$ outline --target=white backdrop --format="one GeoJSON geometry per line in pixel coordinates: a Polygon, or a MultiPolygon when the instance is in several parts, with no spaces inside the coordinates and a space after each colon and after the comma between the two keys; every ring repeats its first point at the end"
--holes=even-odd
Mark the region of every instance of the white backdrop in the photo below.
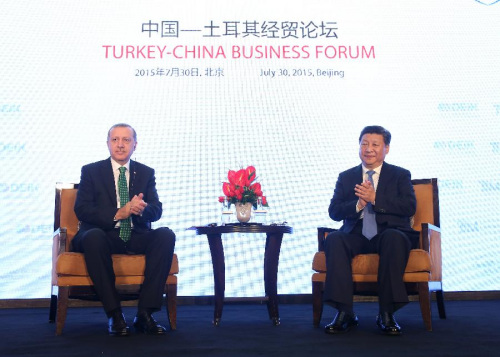
{"type": "MultiPolygon", "coordinates": [[[[0,164],[0,298],[44,298],[50,295],[51,241],[53,226],[54,190],[56,182],[78,182],[81,165],[108,157],[105,134],[113,123],[126,122],[136,127],[139,145],[133,158],[156,169],[158,190],[165,207],[163,217],[156,225],[167,225],[177,233],[176,251],[180,260],[179,295],[213,295],[211,260],[206,239],[185,228],[220,221],[218,198],[228,170],[254,165],[270,205],[269,222],[288,221],[295,233],[284,237],[280,259],[278,289],[281,294],[310,293],[311,260],[316,249],[316,226],[340,226],[329,219],[327,210],[338,173],[359,163],[357,138],[364,125],[385,125],[394,135],[387,161],[410,169],[414,178],[439,178],[444,285],[446,291],[500,290],[500,222],[494,215],[500,196],[500,3],[470,0],[418,1],[263,1],[239,2],[226,0],[169,2],[163,1],[4,1],[0,15],[0,164]]],[[[226,296],[263,296],[263,254],[265,237],[257,235],[223,237],[226,257],[226,296]]]]}

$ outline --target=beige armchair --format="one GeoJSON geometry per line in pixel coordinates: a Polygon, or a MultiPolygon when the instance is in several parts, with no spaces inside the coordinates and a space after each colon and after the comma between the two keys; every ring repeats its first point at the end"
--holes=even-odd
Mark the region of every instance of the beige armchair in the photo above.
{"type": "MultiPolygon", "coordinates": [[[[432,331],[431,310],[431,292],[435,291],[439,315],[442,319],[446,318],[442,286],[441,233],[439,226],[439,204],[437,178],[428,179],[412,180],[417,200],[416,214],[413,218],[413,228],[420,232],[419,248],[411,250],[405,273],[403,278],[406,284],[409,295],[417,293],[424,324],[427,330],[432,331]]],[[[312,276],[313,312],[313,325],[318,326],[320,322],[323,308],[322,296],[326,274],[326,263],[323,245],[327,234],[334,230],[327,228],[318,228],[318,251],[313,258],[312,269],[315,271],[312,276]]],[[[354,293],[361,295],[376,295],[378,263],[379,258],[378,254],[361,254],[354,257],[352,264],[354,287],[354,293]]]]}
{"type": "MultiPolygon", "coordinates": [[[[88,274],[83,254],[70,251],[71,241],[77,232],[79,223],[74,211],[74,206],[78,189],[76,184],[56,186],[54,225],[52,271],[52,288],[49,321],[56,322],[56,336],[61,334],[65,323],[69,298],[95,299],[92,289],[93,284],[88,274]],[[56,286],[58,291],[56,296],[54,291],[56,286]]],[[[116,278],[116,284],[122,299],[136,299],[138,295],[138,290],[144,279],[145,255],[118,255],[113,255],[113,262],[116,278]]],[[[177,274],[179,270],[177,254],[174,254],[171,269],[165,285],[166,305],[169,323],[172,330],[176,330],[176,322],[177,274]]]]}

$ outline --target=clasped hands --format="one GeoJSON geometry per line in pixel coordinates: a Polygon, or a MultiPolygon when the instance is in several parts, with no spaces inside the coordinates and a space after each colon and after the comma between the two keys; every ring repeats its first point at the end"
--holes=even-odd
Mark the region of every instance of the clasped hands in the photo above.
{"type": "Polygon", "coordinates": [[[141,215],[144,211],[148,204],[143,200],[144,195],[141,192],[139,195],[135,195],[127,204],[119,209],[116,213],[115,218],[118,220],[129,218],[132,214],[135,215],[141,215]]]}
{"type": "Polygon", "coordinates": [[[358,203],[358,205],[359,209],[363,209],[367,204],[367,203],[371,203],[373,204],[375,202],[376,194],[375,190],[372,184],[368,179],[360,184],[357,184],[354,189],[355,191],[355,195],[359,198],[358,203]]]}

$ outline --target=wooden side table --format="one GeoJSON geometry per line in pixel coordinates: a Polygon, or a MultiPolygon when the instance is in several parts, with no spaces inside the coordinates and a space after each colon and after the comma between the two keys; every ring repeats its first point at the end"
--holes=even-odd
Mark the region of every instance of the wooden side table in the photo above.
{"type": "Polygon", "coordinates": [[[222,234],[235,233],[266,233],[266,239],[264,261],[264,275],[265,291],[269,316],[275,326],[280,324],[278,305],[277,288],[277,281],[279,257],[282,239],[284,233],[293,233],[293,228],[288,226],[283,225],[243,224],[238,223],[219,226],[202,226],[192,227],[198,235],[207,235],[211,253],[213,267],[214,281],[214,296],[215,300],[214,325],[218,326],[221,320],[225,290],[225,265],[224,252],[222,242],[222,234]]]}

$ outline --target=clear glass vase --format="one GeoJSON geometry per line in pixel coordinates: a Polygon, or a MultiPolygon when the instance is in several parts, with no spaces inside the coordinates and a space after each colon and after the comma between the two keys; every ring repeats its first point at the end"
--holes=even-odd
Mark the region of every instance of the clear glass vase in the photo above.
{"type": "Polygon", "coordinates": [[[254,211],[253,214],[255,223],[262,224],[267,224],[267,209],[268,208],[263,205],[262,197],[258,197],[257,200],[257,207],[254,211]]]}
{"type": "Polygon", "coordinates": [[[221,225],[225,225],[231,222],[233,214],[233,212],[230,206],[231,205],[230,201],[228,197],[224,197],[221,203],[221,225]]]}

